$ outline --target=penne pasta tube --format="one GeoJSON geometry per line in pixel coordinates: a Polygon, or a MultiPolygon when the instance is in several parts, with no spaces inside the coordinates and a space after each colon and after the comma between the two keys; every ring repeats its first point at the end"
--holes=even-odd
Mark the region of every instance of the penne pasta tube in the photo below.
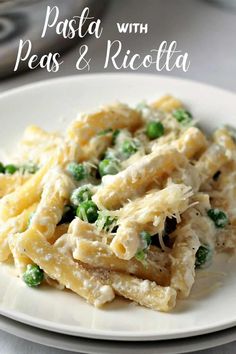
{"type": "Polygon", "coordinates": [[[0,262],[6,261],[10,255],[11,251],[9,247],[8,238],[9,240],[9,235],[25,231],[29,223],[30,218],[32,214],[35,210],[37,206],[36,203],[29,208],[25,210],[19,215],[15,217],[10,219],[6,222],[0,225],[0,262]]]}
{"type": "Polygon", "coordinates": [[[112,140],[112,134],[106,134],[108,135],[97,136],[93,137],[86,146],[85,145],[83,150],[84,152],[84,159],[87,160],[93,160],[98,159],[111,144],[112,140]]]}
{"type": "Polygon", "coordinates": [[[197,235],[190,225],[187,225],[177,229],[174,233],[173,237],[176,237],[173,248],[170,255],[171,261],[171,287],[176,290],[180,298],[184,298],[188,297],[195,279],[195,256],[198,249],[200,245],[199,239],[197,235]]]}
{"type": "Polygon", "coordinates": [[[58,146],[63,143],[63,136],[57,133],[50,133],[35,125],[30,125],[25,131],[22,139],[19,144],[19,148],[16,154],[15,158],[17,162],[23,163],[26,161],[30,161],[36,164],[41,166],[45,164],[48,160],[50,156],[54,154],[58,146]]]}
{"type": "Polygon", "coordinates": [[[227,155],[229,159],[232,159],[235,154],[236,150],[236,145],[231,135],[229,130],[225,127],[224,127],[216,130],[213,135],[213,140],[218,144],[222,146],[223,146],[226,151],[227,155]]]}
{"type": "Polygon", "coordinates": [[[32,260],[36,264],[45,271],[49,277],[56,280],[67,288],[70,289],[98,308],[107,302],[111,301],[114,297],[114,293],[110,285],[103,284],[89,269],[85,269],[82,265],[73,261],[71,257],[60,252],[56,247],[52,246],[38,230],[30,229],[24,233],[18,235],[16,246],[17,250],[20,254],[24,254],[32,260]]]}
{"type": "Polygon", "coordinates": [[[61,219],[63,214],[63,210],[65,205],[68,201],[71,193],[74,187],[74,185],[71,178],[59,168],[55,168],[50,170],[48,174],[45,177],[46,180],[40,202],[32,218],[30,225],[30,229],[37,229],[46,239],[50,239],[54,234],[56,226],[61,219]]]}
{"type": "MultiPolygon", "coordinates": [[[[34,231],[41,233],[46,239],[51,240],[54,236],[56,226],[61,219],[63,212],[64,205],[68,201],[73,185],[70,177],[66,175],[63,171],[58,168],[55,168],[50,170],[46,176],[47,182],[45,183],[42,195],[41,200],[34,214],[33,215],[28,229],[34,231]]],[[[13,256],[16,268],[18,269],[18,273],[21,274],[25,271],[26,266],[30,263],[28,258],[24,254],[20,254],[15,246],[18,236],[14,234],[11,238],[9,243],[13,256]]]]}
{"type": "Polygon", "coordinates": [[[191,127],[185,131],[184,132],[180,137],[179,139],[173,142],[173,146],[176,147],[179,152],[183,154],[189,159],[191,159],[200,154],[206,149],[207,145],[208,144],[205,136],[198,128],[194,127],[191,127]]]}
{"type": "Polygon", "coordinates": [[[67,234],[69,226],[69,224],[64,223],[66,224],[61,224],[56,226],[54,234],[51,236],[50,237],[49,243],[54,244],[58,239],[62,237],[62,235],[67,234]]]}
{"type": "MultiPolygon", "coordinates": [[[[9,248],[11,253],[12,253],[13,258],[17,273],[21,277],[24,273],[28,264],[32,264],[33,262],[30,258],[23,254],[19,252],[16,246],[18,235],[16,232],[15,234],[11,234],[8,238],[8,248],[9,248]]],[[[49,241],[52,245],[57,239],[61,239],[63,234],[64,235],[67,231],[68,229],[68,225],[64,224],[57,226],[53,235],[50,239],[49,241]]]]}
{"type": "Polygon", "coordinates": [[[233,222],[219,233],[217,236],[216,247],[217,251],[224,252],[229,253],[227,254],[235,255],[236,239],[236,222],[234,219],[233,222]]]}
{"type": "Polygon", "coordinates": [[[16,244],[18,240],[20,234],[17,233],[9,235],[8,240],[8,242],[11,253],[13,257],[15,267],[17,275],[21,277],[24,273],[26,270],[28,264],[33,264],[33,261],[26,255],[21,252],[19,252],[17,246],[16,248],[16,244]]]}
{"type": "Polygon", "coordinates": [[[46,142],[49,140],[53,141],[57,141],[57,140],[61,141],[61,137],[60,134],[53,132],[55,133],[50,133],[46,131],[40,127],[35,125],[29,125],[25,130],[23,136],[22,140],[21,140],[20,144],[30,144],[34,145],[42,142],[46,142]]]}
{"type": "Polygon", "coordinates": [[[166,268],[166,264],[163,264],[163,253],[159,250],[157,248],[150,253],[147,258],[145,264],[141,263],[141,262],[134,259],[127,261],[117,258],[111,250],[109,246],[101,242],[97,241],[91,241],[86,239],[78,238],[76,241],[76,246],[73,252],[74,259],[78,260],[84,263],[88,264],[93,267],[108,269],[124,272],[128,274],[133,274],[139,278],[146,279],[153,281],[160,285],[168,285],[170,280],[169,273],[168,269],[166,268]]]}
{"type": "Polygon", "coordinates": [[[85,238],[92,241],[100,241],[108,236],[107,234],[100,232],[94,227],[94,225],[83,221],[77,217],[70,223],[68,230],[68,234],[69,234],[76,238],[78,237],[81,238],[85,238]]]}
{"type": "Polygon", "coordinates": [[[128,260],[135,256],[136,252],[140,247],[142,250],[142,241],[140,237],[140,232],[146,229],[146,225],[152,223],[156,228],[155,233],[162,234],[165,226],[165,221],[167,217],[176,217],[177,221],[180,222],[180,216],[189,206],[189,198],[193,195],[191,188],[181,184],[171,184],[158,192],[154,191],[149,193],[145,196],[137,199],[127,204],[121,209],[117,213],[120,225],[110,245],[111,248],[117,257],[128,260]]]}
{"type": "MultiPolygon", "coordinates": [[[[180,184],[184,184],[191,187],[194,193],[198,191],[200,187],[201,182],[199,174],[196,168],[193,164],[188,161],[185,166],[180,168],[172,173],[170,179],[173,183],[180,184]]],[[[167,185],[168,183],[170,181],[167,181],[167,185]]]]}
{"type": "Polygon", "coordinates": [[[157,179],[169,174],[178,166],[185,163],[185,158],[172,147],[164,146],[165,147],[160,147],[155,151],[143,157],[138,161],[119,173],[113,176],[105,176],[103,179],[103,183],[93,197],[93,201],[97,204],[99,208],[116,209],[122,206],[125,202],[133,197],[138,195],[142,192],[144,192],[148,185],[157,179]]]}
{"type": "Polygon", "coordinates": [[[0,174],[0,198],[1,198],[10,193],[14,191],[19,187],[22,185],[32,177],[31,175],[23,175],[19,173],[16,173],[12,175],[8,174],[0,174]]]}
{"type": "Polygon", "coordinates": [[[208,245],[214,250],[216,239],[216,231],[215,226],[211,219],[210,219],[205,211],[211,208],[210,200],[208,195],[200,192],[195,194],[194,198],[192,199],[193,203],[198,202],[194,206],[188,209],[183,215],[183,224],[187,225],[187,224],[191,225],[191,229],[195,232],[198,237],[199,241],[204,244],[204,243],[208,245]]]}
{"type": "Polygon", "coordinates": [[[196,128],[188,128],[178,140],[173,143],[173,146],[159,146],[153,147],[153,152],[143,157],[138,161],[116,175],[103,178],[103,183],[93,198],[94,201],[100,208],[115,209],[119,208],[124,202],[141,192],[145,191],[145,188],[154,181],[164,177],[180,166],[186,164],[186,159],[184,157],[191,158],[205,149],[207,144],[206,139],[203,134],[196,128]]]}
{"type": "Polygon", "coordinates": [[[176,303],[176,290],[168,286],[169,287],[163,287],[158,285],[154,282],[147,280],[138,279],[137,277],[119,272],[110,271],[106,271],[102,270],[97,272],[100,276],[101,280],[105,284],[109,284],[114,290],[117,294],[133,301],[143,306],[156,310],[160,311],[167,312],[174,308],[176,303]]]}
{"type": "Polygon", "coordinates": [[[57,151],[39,171],[34,175],[24,184],[14,192],[6,196],[0,200],[0,220],[4,221],[21,213],[25,209],[31,205],[39,201],[43,187],[44,177],[49,170],[51,168],[58,165],[64,167],[65,167],[67,163],[71,161],[75,161],[79,159],[80,153],[77,145],[72,142],[66,142],[60,147],[58,147],[57,151]]]}
{"type": "Polygon", "coordinates": [[[225,149],[220,145],[216,144],[212,144],[202,155],[197,162],[195,166],[195,167],[200,178],[200,184],[202,184],[210,178],[224,165],[229,161],[225,149]]]}
{"type": "Polygon", "coordinates": [[[170,95],[166,95],[155,101],[151,104],[152,107],[165,112],[170,112],[176,109],[183,107],[183,105],[181,101],[170,95]]]}
{"type": "MultiPolygon", "coordinates": [[[[166,187],[160,190],[152,190],[148,192],[145,196],[141,197],[129,202],[122,208],[116,212],[116,214],[120,220],[131,219],[135,222],[144,225],[153,222],[157,227],[156,223],[157,224],[163,224],[158,221],[158,217],[163,214],[166,218],[167,216],[171,217],[174,215],[179,221],[180,217],[180,214],[184,212],[188,208],[189,204],[189,199],[193,194],[191,187],[187,186],[183,184],[176,184],[170,182],[166,187]]],[[[162,229],[162,225],[161,226],[160,232],[162,229]]]]}
{"type": "Polygon", "coordinates": [[[24,161],[29,161],[34,163],[34,164],[38,166],[42,166],[47,163],[47,162],[55,153],[58,146],[58,145],[53,144],[49,141],[44,143],[32,145],[28,145],[20,146],[20,147],[15,157],[15,160],[20,164],[26,162],[24,161]]]}
{"type": "Polygon", "coordinates": [[[91,138],[103,130],[108,129],[113,129],[111,130],[126,128],[133,131],[142,125],[142,118],[138,111],[130,108],[126,105],[122,104],[116,104],[116,105],[104,107],[100,111],[93,113],[89,114],[85,114],[80,117],[72,123],[67,132],[68,137],[82,146],[87,144],[91,138]]]}
{"type": "Polygon", "coordinates": [[[12,217],[19,215],[23,210],[27,208],[31,205],[39,201],[42,188],[42,180],[47,170],[47,165],[46,165],[32,176],[32,178],[14,192],[13,192],[1,199],[0,204],[0,220],[5,221],[12,217]]]}

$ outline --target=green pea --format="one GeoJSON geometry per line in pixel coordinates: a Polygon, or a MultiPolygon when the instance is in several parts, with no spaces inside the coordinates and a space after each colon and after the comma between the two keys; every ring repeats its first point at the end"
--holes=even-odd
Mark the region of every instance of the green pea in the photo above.
{"type": "Polygon", "coordinates": [[[98,216],[98,208],[96,204],[91,200],[87,201],[85,201],[81,203],[78,207],[76,211],[76,214],[81,220],[86,221],[90,223],[93,223],[97,220],[98,216]]]}
{"type": "Polygon", "coordinates": [[[67,171],[73,176],[76,181],[80,181],[84,179],[88,174],[86,169],[84,165],[79,163],[71,162],[67,167],[67,171]]]}
{"type": "Polygon", "coordinates": [[[18,167],[12,164],[9,164],[5,166],[5,173],[10,174],[14,174],[18,169],[18,167]]]}
{"type": "Polygon", "coordinates": [[[72,204],[75,206],[77,206],[81,203],[85,201],[91,200],[92,194],[92,193],[89,187],[85,185],[78,188],[73,191],[70,199],[72,204]]]}
{"type": "Polygon", "coordinates": [[[4,165],[0,162],[0,173],[5,173],[5,169],[4,165]]]}
{"type": "Polygon", "coordinates": [[[152,140],[161,137],[163,134],[164,136],[164,128],[163,124],[159,121],[151,121],[147,124],[146,133],[148,137],[148,138],[152,140]]]}
{"type": "Polygon", "coordinates": [[[179,123],[184,124],[182,125],[189,124],[192,120],[192,114],[188,111],[184,109],[176,109],[178,110],[174,110],[172,113],[174,117],[179,123]]]}
{"type": "Polygon", "coordinates": [[[35,287],[39,286],[42,282],[44,278],[44,274],[43,270],[40,269],[39,266],[30,264],[28,264],[25,272],[23,275],[23,279],[26,284],[30,287],[35,287]]]}
{"type": "Polygon", "coordinates": [[[213,209],[209,209],[207,213],[208,215],[212,220],[217,228],[224,228],[227,224],[228,222],[228,218],[226,214],[222,211],[217,208],[213,209]]]}
{"type": "Polygon", "coordinates": [[[211,248],[207,245],[201,245],[198,250],[196,254],[196,258],[195,263],[196,268],[203,268],[209,264],[212,257],[212,252],[211,248]]]}
{"type": "Polygon", "coordinates": [[[124,154],[127,158],[129,157],[138,151],[138,148],[136,142],[133,140],[125,140],[121,147],[122,154],[123,152],[124,154]]]}
{"type": "Polygon", "coordinates": [[[114,175],[118,173],[120,169],[120,167],[118,161],[111,159],[104,159],[99,163],[99,167],[98,167],[101,178],[102,177],[105,175],[114,175]]]}

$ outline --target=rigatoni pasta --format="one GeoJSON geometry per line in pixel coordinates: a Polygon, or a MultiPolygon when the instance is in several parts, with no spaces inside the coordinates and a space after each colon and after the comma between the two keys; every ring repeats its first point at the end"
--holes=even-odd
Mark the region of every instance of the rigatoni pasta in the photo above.
{"type": "Polygon", "coordinates": [[[83,114],[70,124],[65,134],[51,133],[33,125],[26,129],[17,154],[11,157],[8,165],[0,164],[0,261],[5,262],[12,256],[18,274],[28,286],[37,287],[43,282],[58,282],[60,287],[70,289],[95,306],[99,307],[113,300],[117,294],[151,309],[165,312],[173,310],[179,298],[188,298],[195,280],[195,275],[198,270],[210,265],[217,251],[234,251],[236,247],[236,187],[235,160],[236,148],[234,131],[226,127],[220,128],[210,137],[197,127],[195,119],[180,100],[171,96],[165,96],[150,104],[142,103],[133,108],[121,103],[103,107],[96,112],[83,114]]]}

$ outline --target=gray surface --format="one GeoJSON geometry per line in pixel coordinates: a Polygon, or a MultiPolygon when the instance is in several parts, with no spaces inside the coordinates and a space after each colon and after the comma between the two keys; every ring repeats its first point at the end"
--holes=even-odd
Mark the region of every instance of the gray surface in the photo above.
{"type": "MultiPolygon", "coordinates": [[[[91,72],[103,72],[104,54],[107,39],[122,39],[125,48],[140,53],[146,53],[151,49],[159,46],[162,40],[172,41],[177,40],[179,49],[189,52],[191,63],[190,70],[186,73],[175,70],[169,73],[164,71],[156,74],[173,75],[200,81],[234,91],[236,91],[236,43],[235,39],[236,29],[236,12],[226,10],[211,4],[206,1],[194,0],[110,0],[110,6],[103,21],[104,30],[102,38],[98,41],[92,38],[88,40],[90,54],[93,59],[91,72]],[[115,21],[124,22],[149,22],[149,33],[145,35],[119,35],[116,29],[115,21]]],[[[16,76],[0,83],[0,92],[28,83],[59,76],[79,74],[74,68],[76,59],[78,55],[78,47],[67,53],[64,57],[65,62],[59,73],[48,73],[42,70],[32,71],[27,74],[16,76]]],[[[61,354],[65,352],[48,348],[25,341],[4,333],[0,331],[0,354],[50,354],[61,354]]],[[[233,354],[236,350],[236,343],[196,353],[200,354],[233,354]]],[[[156,73],[153,68],[148,70],[140,70],[140,72],[156,73]]]]}
{"type": "MultiPolygon", "coordinates": [[[[11,335],[1,332],[0,335],[1,348],[0,351],[1,354],[54,354],[65,354],[68,352],[57,349],[50,348],[40,345],[32,343],[22,339],[17,338],[11,335]]],[[[230,344],[211,349],[200,351],[194,352],[194,354],[228,354],[235,353],[235,343],[230,344]]]]}
{"type": "MultiPolygon", "coordinates": [[[[69,354],[73,354],[73,352],[69,352],[62,350],[51,348],[36,344],[30,342],[2,332],[0,332],[0,338],[1,346],[0,353],[3,354],[64,354],[68,353],[69,354]]],[[[235,343],[231,343],[226,345],[215,348],[200,351],[192,352],[194,354],[228,354],[235,353],[235,343]]],[[[135,354],[135,349],[133,353],[135,354]]],[[[130,347],[129,352],[130,354],[130,347]]]]}

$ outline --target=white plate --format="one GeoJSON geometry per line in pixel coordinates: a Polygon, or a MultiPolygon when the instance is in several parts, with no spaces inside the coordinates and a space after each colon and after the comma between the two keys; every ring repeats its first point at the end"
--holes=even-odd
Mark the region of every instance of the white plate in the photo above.
{"type": "Polygon", "coordinates": [[[78,353],[95,354],[148,354],[173,354],[194,352],[200,350],[207,349],[233,342],[236,336],[236,328],[227,329],[219,332],[206,335],[191,337],[191,338],[162,341],[138,342],[126,342],[108,341],[82,338],[59,334],[32,327],[9,319],[2,316],[0,316],[0,329],[15,336],[28,340],[35,343],[55,348],[78,353]]]}
{"type": "MultiPolygon", "coordinates": [[[[189,300],[179,302],[177,308],[171,313],[167,314],[155,312],[132,304],[126,301],[116,301],[102,309],[95,309],[73,293],[59,291],[51,288],[29,289],[18,279],[14,276],[13,272],[4,266],[0,267],[0,313],[4,315],[28,324],[53,331],[78,336],[93,338],[120,340],[149,340],[179,338],[207,333],[234,326],[236,322],[236,303],[235,299],[236,285],[235,258],[229,262],[221,256],[213,267],[214,271],[225,272],[226,276],[216,273],[212,273],[206,278],[198,279],[189,300]],[[216,288],[209,285],[221,285],[216,288]]],[[[234,94],[211,87],[193,82],[155,76],[133,75],[94,75],[66,78],[43,82],[14,90],[5,94],[0,97],[1,124],[0,137],[1,145],[7,148],[11,146],[27,124],[32,123],[39,124],[45,128],[58,129],[62,128],[75,117],[77,111],[90,110],[103,103],[108,103],[118,100],[131,103],[139,102],[145,98],[152,100],[166,93],[172,93],[184,101],[190,108],[194,115],[208,130],[222,123],[234,123],[236,115],[236,110],[235,106],[236,98],[234,94]]]]}

